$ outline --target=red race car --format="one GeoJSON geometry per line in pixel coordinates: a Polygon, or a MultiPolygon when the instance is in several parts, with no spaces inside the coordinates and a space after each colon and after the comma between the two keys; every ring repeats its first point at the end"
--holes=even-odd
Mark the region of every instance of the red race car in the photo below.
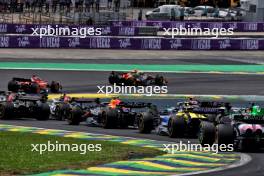
{"type": "Polygon", "coordinates": [[[49,84],[47,81],[43,80],[37,76],[33,75],[30,79],[20,78],[13,78],[8,84],[8,90],[14,92],[22,91],[26,93],[41,93],[41,91],[46,91],[50,90],[51,93],[59,93],[62,88],[61,84],[59,82],[53,81],[49,84]]]}

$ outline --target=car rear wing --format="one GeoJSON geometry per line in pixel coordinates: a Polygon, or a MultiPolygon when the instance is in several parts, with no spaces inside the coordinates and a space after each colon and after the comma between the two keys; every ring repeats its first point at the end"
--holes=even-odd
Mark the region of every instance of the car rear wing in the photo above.
{"type": "Polygon", "coordinates": [[[203,101],[205,102],[200,102],[200,107],[205,108],[214,108],[227,107],[231,107],[229,102],[218,102],[210,101],[212,102],[206,101],[208,102],[203,101]]]}
{"type": "Polygon", "coordinates": [[[192,112],[200,114],[219,114],[224,112],[224,109],[216,108],[208,108],[204,107],[206,108],[200,107],[192,109],[192,112]]]}
{"type": "Polygon", "coordinates": [[[16,100],[25,101],[39,101],[43,100],[43,95],[18,95],[16,99],[16,100]]]}
{"type": "Polygon", "coordinates": [[[233,115],[233,120],[237,121],[238,122],[243,122],[251,124],[264,124],[264,115],[260,115],[254,116],[250,114],[235,114],[237,115],[233,115]]]}
{"type": "Polygon", "coordinates": [[[21,82],[31,82],[31,79],[23,78],[17,78],[15,77],[11,80],[21,82]]]}
{"type": "Polygon", "coordinates": [[[99,98],[93,99],[86,98],[72,97],[71,100],[71,102],[82,103],[96,103],[100,104],[100,99],[99,98]]]}
{"type": "Polygon", "coordinates": [[[137,102],[122,102],[118,105],[116,106],[118,107],[133,108],[146,108],[146,107],[150,108],[152,105],[153,107],[152,103],[137,102]]]}

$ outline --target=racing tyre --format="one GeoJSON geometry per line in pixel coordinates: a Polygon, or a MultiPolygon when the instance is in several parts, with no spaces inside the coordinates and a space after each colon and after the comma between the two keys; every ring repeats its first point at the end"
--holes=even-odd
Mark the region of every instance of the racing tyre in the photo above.
{"type": "Polygon", "coordinates": [[[142,113],[139,118],[139,122],[138,126],[140,134],[141,133],[151,133],[151,132],[153,128],[153,116],[149,113],[142,113]]]}
{"type": "Polygon", "coordinates": [[[59,93],[62,88],[62,87],[58,82],[52,81],[50,85],[50,92],[53,93],[59,93]]]}
{"type": "Polygon", "coordinates": [[[19,88],[19,86],[16,81],[12,81],[14,80],[10,81],[9,80],[8,87],[8,91],[14,92],[18,92],[19,88]]]}
{"type": "Polygon", "coordinates": [[[114,74],[111,74],[108,79],[110,84],[114,85],[112,84],[116,83],[117,85],[119,83],[118,78],[119,80],[118,75],[114,74]]]}
{"type": "Polygon", "coordinates": [[[208,121],[214,123],[217,121],[217,115],[213,114],[208,114],[207,117],[208,121]]]}
{"type": "Polygon", "coordinates": [[[67,118],[68,124],[71,125],[79,125],[81,121],[83,113],[83,112],[80,107],[74,107],[69,114],[67,118]]]}
{"type": "Polygon", "coordinates": [[[48,104],[46,103],[40,103],[37,108],[36,111],[36,119],[39,120],[43,120],[41,121],[47,120],[49,119],[50,113],[50,108],[48,104]]]}
{"type": "Polygon", "coordinates": [[[14,113],[14,104],[12,103],[8,103],[10,102],[4,104],[0,104],[0,119],[8,119],[12,118],[13,114],[14,115],[13,111],[14,113]]]}
{"type": "Polygon", "coordinates": [[[155,84],[159,86],[165,85],[164,84],[164,77],[162,76],[156,75],[155,80],[155,84]]]}
{"type": "Polygon", "coordinates": [[[170,118],[168,124],[168,129],[169,137],[174,138],[179,137],[183,137],[185,132],[186,125],[185,121],[183,117],[178,117],[174,116],[170,118]]]}
{"type": "Polygon", "coordinates": [[[220,124],[216,126],[216,143],[218,143],[218,145],[224,144],[228,145],[229,144],[234,144],[234,131],[232,125],[228,124],[220,124]]]}
{"type": "Polygon", "coordinates": [[[115,128],[117,123],[118,118],[116,117],[118,117],[118,113],[117,110],[113,109],[108,109],[102,113],[102,124],[103,128],[115,128]]]}
{"type": "Polygon", "coordinates": [[[58,105],[57,104],[55,111],[55,116],[56,120],[57,120],[61,121],[66,119],[67,118],[69,113],[70,113],[70,105],[65,103],[63,103],[58,105]]]}
{"type": "Polygon", "coordinates": [[[127,119],[130,118],[129,115],[128,115],[124,113],[123,112],[120,116],[119,121],[119,126],[121,129],[125,129],[128,128],[128,124],[129,126],[128,121],[127,119]]]}
{"type": "Polygon", "coordinates": [[[202,121],[200,125],[200,130],[198,134],[198,137],[200,144],[205,145],[207,144],[211,146],[211,144],[212,146],[215,140],[215,127],[213,123],[212,122],[202,121]]]}
{"type": "Polygon", "coordinates": [[[37,93],[35,94],[40,93],[40,86],[38,84],[34,83],[32,85],[31,83],[30,89],[30,93],[37,93]]]}

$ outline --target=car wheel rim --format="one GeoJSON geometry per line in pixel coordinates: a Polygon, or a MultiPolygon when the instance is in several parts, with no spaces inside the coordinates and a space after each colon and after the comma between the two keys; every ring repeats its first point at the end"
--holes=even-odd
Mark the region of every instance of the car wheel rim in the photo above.
{"type": "Polygon", "coordinates": [[[172,123],[171,125],[172,121],[170,118],[168,125],[168,131],[171,136],[172,133],[172,123]]]}
{"type": "Polygon", "coordinates": [[[144,129],[144,125],[142,117],[140,117],[139,122],[139,127],[142,131],[144,129]]]}
{"type": "Polygon", "coordinates": [[[103,126],[106,126],[106,114],[104,112],[102,115],[102,122],[103,126]]]}

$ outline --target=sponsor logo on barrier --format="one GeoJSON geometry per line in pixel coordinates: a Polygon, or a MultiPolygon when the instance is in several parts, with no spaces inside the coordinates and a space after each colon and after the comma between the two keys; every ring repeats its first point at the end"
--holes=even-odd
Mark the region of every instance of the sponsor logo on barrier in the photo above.
{"type": "Polygon", "coordinates": [[[26,37],[21,37],[17,38],[18,42],[18,46],[21,47],[25,47],[30,45],[29,38],[30,37],[24,36],[26,37]]]}
{"type": "Polygon", "coordinates": [[[144,39],[146,38],[142,39],[142,41],[141,48],[144,49],[161,49],[161,39],[144,39]]]}
{"type": "Polygon", "coordinates": [[[171,24],[171,28],[185,28],[186,24],[187,23],[179,22],[172,22],[171,24]]]}
{"type": "Polygon", "coordinates": [[[192,28],[201,28],[201,23],[192,23],[192,28]]]}
{"type": "Polygon", "coordinates": [[[147,23],[146,22],[138,21],[133,21],[132,24],[132,26],[139,27],[147,26],[147,23]]]}
{"type": "Polygon", "coordinates": [[[5,48],[9,47],[9,42],[10,38],[6,36],[1,36],[0,39],[0,46],[1,48],[5,48]]]}
{"type": "Polygon", "coordinates": [[[168,41],[170,42],[170,48],[173,49],[178,49],[182,47],[183,46],[181,40],[179,39],[174,39],[176,40],[172,40],[168,41]]]}
{"type": "Polygon", "coordinates": [[[125,36],[134,36],[135,34],[135,28],[133,27],[120,27],[119,30],[118,35],[125,36]]]}
{"type": "Polygon", "coordinates": [[[121,26],[122,26],[122,21],[115,21],[111,23],[113,24],[112,25],[116,27],[121,26]]]}
{"type": "Polygon", "coordinates": [[[207,39],[193,39],[195,40],[191,40],[191,49],[198,50],[207,50],[211,49],[211,40],[207,39]]]}
{"type": "Polygon", "coordinates": [[[7,24],[0,24],[0,33],[7,33],[7,24]]]}
{"type": "Polygon", "coordinates": [[[212,29],[216,28],[214,29],[219,29],[223,28],[223,24],[219,22],[220,23],[209,23],[208,28],[212,29]]]}
{"type": "Polygon", "coordinates": [[[111,28],[109,27],[104,27],[106,28],[102,28],[102,35],[108,35],[112,33],[111,28]]]}
{"type": "Polygon", "coordinates": [[[103,38],[91,38],[90,41],[90,48],[111,48],[110,42],[110,38],[105,38],[101,37],[103,38]]]}
{"type": "Polygon", "coordinates": [[[72,38],[68,39],[70,49],[71,48],[75,48],[79,46],[80,46],[80,38],[76,37],[74,38],[72,38]]]}
{"type": "Polygon", "coordinates": [[[232,28],[235,29],[233,30],[238,29],[238,25],[237,24],[239,23],[234,23],[236,22],[232,23],[228,23],[228,28],[232,28]]]}
{"type": "Polygon", "coordinates": [[[218,41],[220,46],[220,49],[224,49],[231,48],[231,46],[230,39],[226,39],[224,40],[218,41]]]}
{"type": "Polygon", "coordinates": [[[257,39],[245,39],[247,40],[243,40],[242,39],[240,48],[243,49],[251,50],[255,50],[259,49],[259,40],[257,39]]]}
{"type": "Polygon", "coordinates": [[[127,39],[120,39],[118,40],[120,45],[120,48],[127,48],[132,45],[131,44],[130,38],[125,38],[127,39]]]}
{"type": "Polygon", "coordinates": [[[155,27],[162,28],[162,22],[154,22],[153,25],[155,27]]]}
{"type": "Polygon", "coordinates": [[[245,23],[244,26],[244,30],[249,31],[257,31],[258,29],[258,23],[245,23]]]}
{"type": "Polygon", "coordinates": [[[26,25],[16,25],[15,28],[17,33],[24,33],[22,32],[26,31],[26,25]]]}
{"type": "Polygon", "coordinates": [[[40,38],[40,48],[60,48],[60,38],[58,37],[47,37],[43,38],[40,38]]]}

